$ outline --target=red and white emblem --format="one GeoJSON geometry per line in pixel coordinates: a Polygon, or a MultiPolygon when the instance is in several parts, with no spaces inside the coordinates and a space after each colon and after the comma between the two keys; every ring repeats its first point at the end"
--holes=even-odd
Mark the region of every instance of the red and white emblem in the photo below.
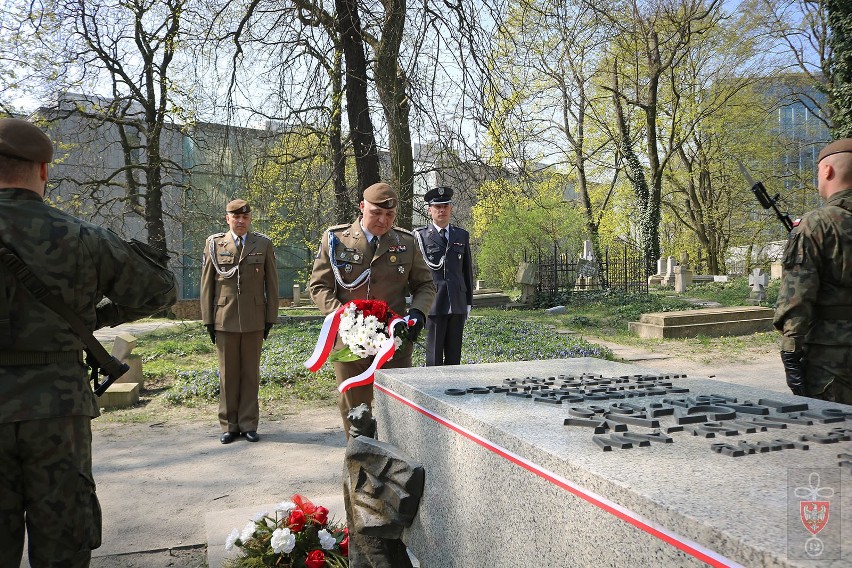
{"type": "Polygon", "coordinates": [[[803,524],[808,531],[815,536],[824,529],[828,521],[829,517],[830,501],[800,501],[800,516],[803,524]]]}

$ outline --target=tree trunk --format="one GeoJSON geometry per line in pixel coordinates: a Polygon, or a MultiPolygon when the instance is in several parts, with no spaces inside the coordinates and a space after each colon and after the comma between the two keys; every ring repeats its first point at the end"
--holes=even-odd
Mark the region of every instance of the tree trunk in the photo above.
{"type": "Polygon", "coordinates": [[[383,0],[385,11],[381,40],[376,49],[376,86],[385,115],[388,128],[393,182],[399,191],[400,205],[397,215],[397,225],[410,229],[412,224],[413,210],[413,178],[414,174],[413,155],[409,122],[409,102],[406,94],[407,78],[404,71],[399,65],[399,53],[405,24],[406,4],[405,0],[383,0]]]}
{"type": "Polygon", "coordinates": [[[343,48],[347,80],[345,85],[350,132],[355,156],[358,180],[358,192],[360,200],[365,188],[380,181],[379,160],[370,113],[367,91],[367,66],[359,14],[356,0],[335,0],[341,44],[343,48]]]}

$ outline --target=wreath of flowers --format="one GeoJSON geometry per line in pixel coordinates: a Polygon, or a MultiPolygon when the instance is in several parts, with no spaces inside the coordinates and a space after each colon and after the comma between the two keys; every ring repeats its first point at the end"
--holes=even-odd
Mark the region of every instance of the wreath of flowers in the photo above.
{"type": "Polygon", "coordinates": [[[230,551],[237,547],[242,554],[226,563],[227,568],[244,568],[262,566],[285,568],[349,568],[348,551],[349,539],[348,528],[340,526],[329,520],[327,508],[315,505],[303,496],[296,494],[290,500],[278,504],[272,512],[260,512],[240,530],[235,527],[225,541],[225,549],[230,551]]]}

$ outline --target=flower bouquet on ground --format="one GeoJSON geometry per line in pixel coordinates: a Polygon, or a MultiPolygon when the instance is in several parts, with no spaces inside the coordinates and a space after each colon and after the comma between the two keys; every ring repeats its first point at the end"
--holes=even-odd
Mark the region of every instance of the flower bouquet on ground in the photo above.
{"type": "Polygon", "coordinates": [[[226,550],[239,549],[243,554],[226,562],[226,568],[276,567],[281,568],[348,568],[348,529],[337,525],[328,518],[328,509],[315,505],[301,495],[294,495],[290,500],[278,504],[272,512],[260,512],[240,530],[235,527],[225,542],[226,550]]]}
{"type": "Polygon", "coordinates": [[[313,355],[303,364],[313,372],[318,371],[326,361],[354,361],[374,356],[372,366],[359,375],[341,383],[338,388],[342,393],[353,387],[372,383],[374,371],[391,359],[396,351],[408,337],[408,327],[414,324],[408,316],[403,317],[390,310],[386,302],[375,300],[353,300],[341,306],[334,312],[326,316],[313,355]],[[336,352],[330,353],[338,336],[345,346],[336,352]]]}

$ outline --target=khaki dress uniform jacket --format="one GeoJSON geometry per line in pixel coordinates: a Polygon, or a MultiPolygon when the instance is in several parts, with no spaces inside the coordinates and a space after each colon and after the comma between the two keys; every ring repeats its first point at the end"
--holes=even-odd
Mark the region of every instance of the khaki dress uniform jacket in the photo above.
{"type": "Polygon", "coordinates": [[[278,309],[278,280],[272,241],[260,233],[247,232],[241,257],[230,232],[213,234],[207,239],[204,249],[200,296],[202,321],[206,325],[213,324],[216,331],[216,342],[219,361],[220,385],[219,419],[222,430],[236,433],[256,431],[259,418],[259,405],[258,400],[260,356],[265,326],[276,322],[278,309]]]}
{"type": "MultiPolygon", "coordinates": [[[[430,271],[426,265],[411,232],[395,226],[379,239],[375,255],[361,228],[360,219],[353,223],[330,227],[324,235],[314,262],[309,288],[310,297],[323,314],[331,313],[343,304],[356,299],[372,299],[385,301],[390,309],[400,315],[406,315],[406,296],[412,295],[411,307],[427,315],[435,295],[435,288],[430,271]]],[[[339,405],[345,432],[349,426],[346,417],[348,410],[362,403],[371,404],[373,399],[373,385],[351,388],[339,398],[339,405]]],[[[370,366],[371,358],[356,361],[334,363],[337,384],[360,373],[370,366]]],[[[411,367],[412,344],[406,341],[392,359],[385,364],[385,368],[411,367]]],[[[336,348],[343,347],[339,342],[336,348]]]]}

